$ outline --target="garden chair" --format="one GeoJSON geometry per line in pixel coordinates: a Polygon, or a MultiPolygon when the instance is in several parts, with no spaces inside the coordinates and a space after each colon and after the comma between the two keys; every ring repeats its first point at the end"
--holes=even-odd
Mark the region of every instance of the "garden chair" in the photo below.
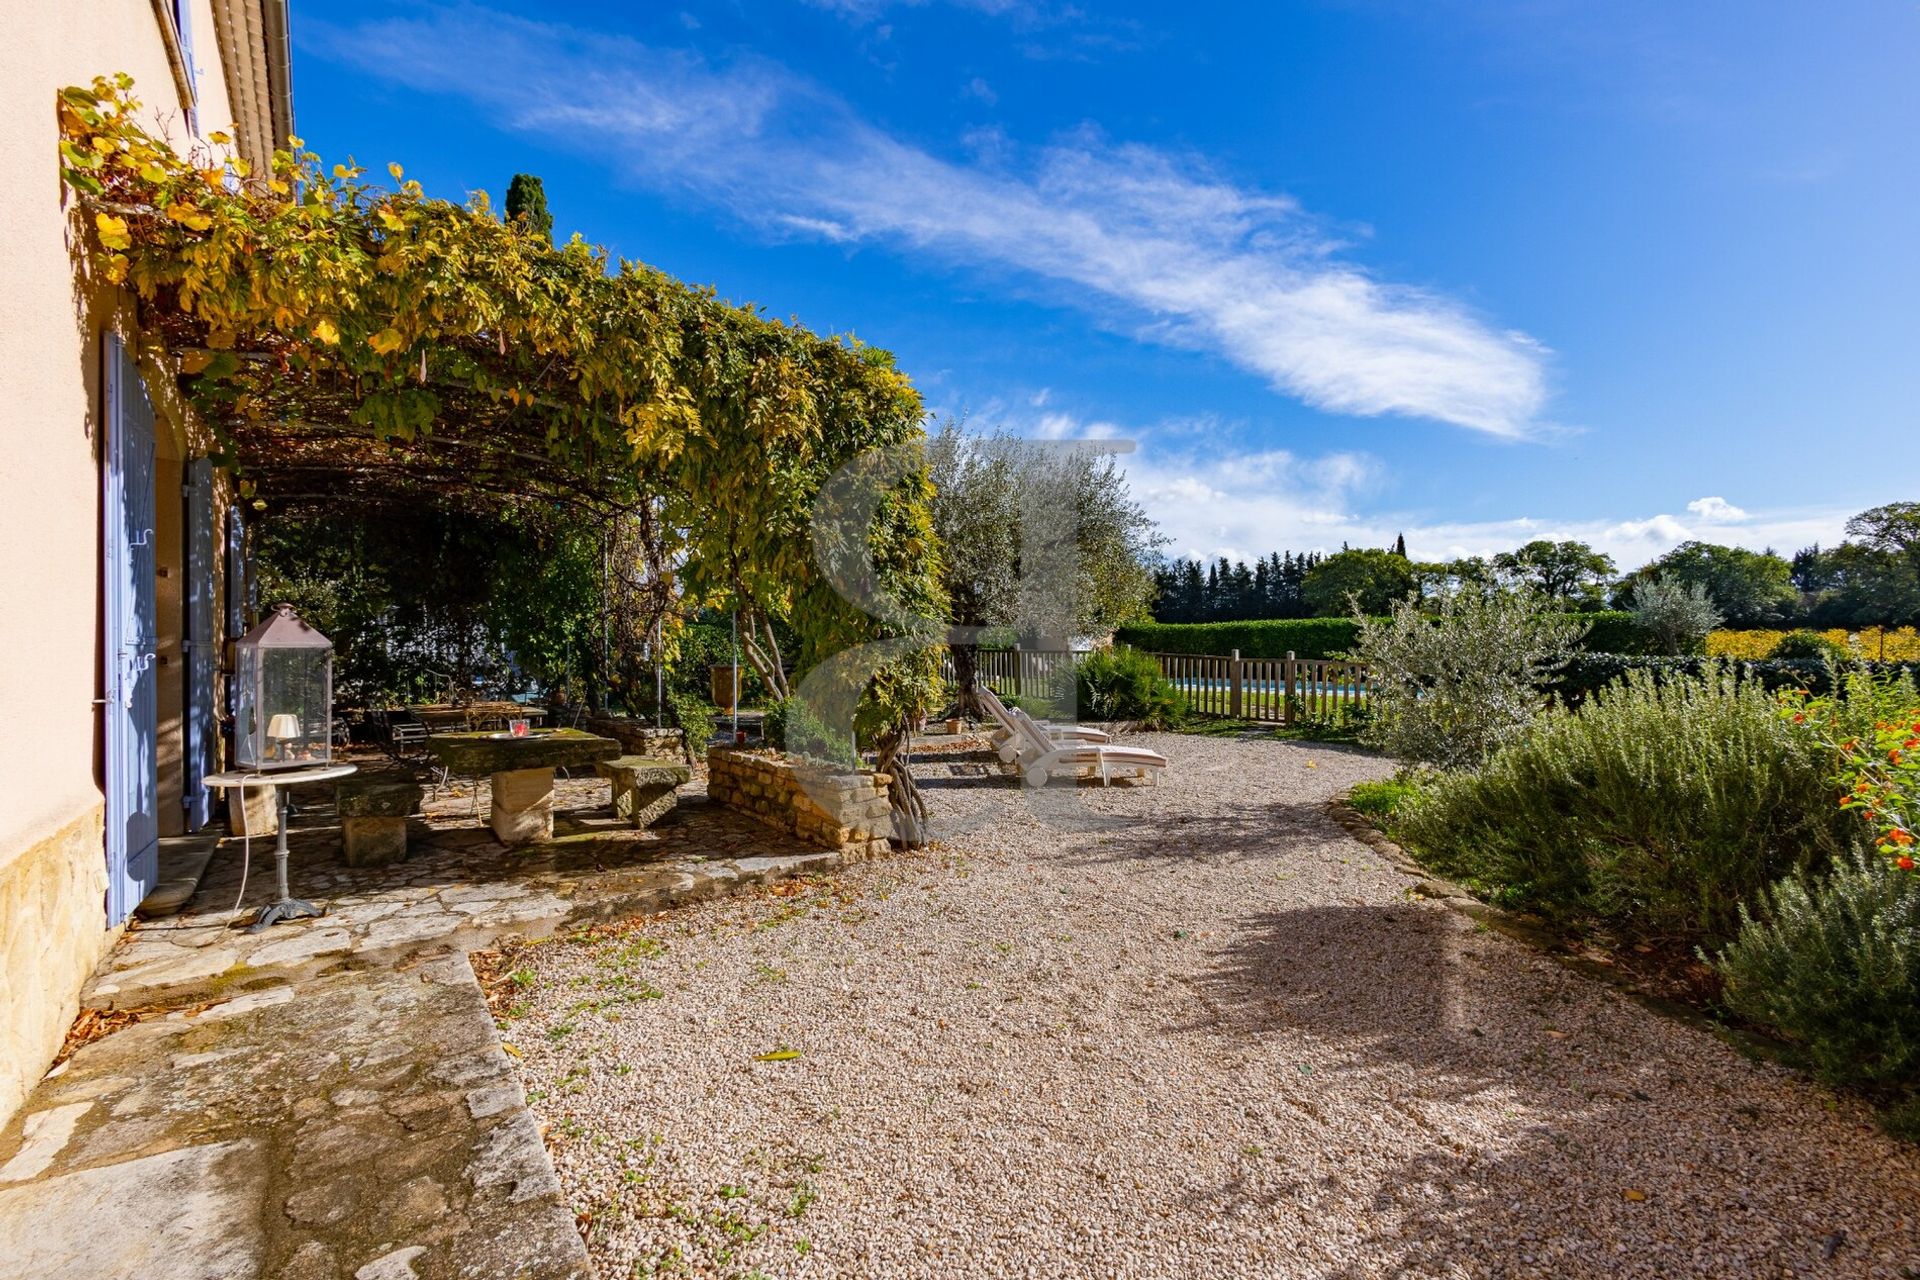
{"type": "Polygon", "coordinates": [[[1022,775],[1027,785],[1036,788],[1044,787],[1050,778],[1062,773],[1078,774],[1083,770],[1096,770],[1103,785],[1110,785],[1113,775],[1146,777],[1152,769],[1165,768],[1169,762],[1166,757],[1145,748],[1121,746],[1098,742],[1061,740],[1049,736],[1040,725],[1019,708],[1009,710],[1014,724],[1012,741],[1022,775]]]}
{"type": "MultiPolygon", "coordinates": [[[[1014,711],[1009,709],[990,688],[982,684],[979,688],[980,700],[999,727],[989,737],[1003,763],[1012,763],[1020,753],[1016,742],[1017,728],[1014,711]]],[[[1029,718],[1041,734],[1057,744],[1078,743],[1097,744],[1110,742],[1110,735],[1101,730],[1074,726],[1055,726],[1029,718]]]]}

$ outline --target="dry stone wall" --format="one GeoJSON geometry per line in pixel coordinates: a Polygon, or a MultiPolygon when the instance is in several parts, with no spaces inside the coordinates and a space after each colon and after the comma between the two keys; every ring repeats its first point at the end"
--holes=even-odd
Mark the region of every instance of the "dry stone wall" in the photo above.
{"type": "Polygon", "coordinates": [[[886,852],[892,832],[887,775],[843,771],[813,762],[794,760],[767,752],[751,752],[716,745],[707,752],[709,798],[745,813],[769,826],[819,846],[862,856],[886,852]]]}

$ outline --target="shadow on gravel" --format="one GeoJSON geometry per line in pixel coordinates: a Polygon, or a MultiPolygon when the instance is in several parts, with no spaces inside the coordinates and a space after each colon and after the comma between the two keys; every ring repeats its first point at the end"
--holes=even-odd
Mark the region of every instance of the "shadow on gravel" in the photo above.
{"type": "Polygon", "coordinates": [[[1483,1084],[1484,1065],[1476,1070],[1479,1036],[1461,1007],[1454,928],[1447,915],[1410,904],[1389,906],[1319,906],[1259,913],[1236,922],[1236,939],[1216,952],[1213,966],[1193,983],[1215,1020],[1207,1029],[1238,1035],[1302,1032],[1347,1051],[1360,1066],[1394,1060],[1437,1074],[1425,1078],[1430,1084],[1452,1079],[1468,1090],[1483,1084]]]}
{"type": "Polygon", "coordinates": [[[1319,840],[1346,835],[1329,816],[1321,799],[1308,801],[1273,801],[1247,804],[1224,802],[1198,814],[1156,814],[1150,821],[1115,827],[1095,843],[1065,851],[1064,860],[1070,864],[1095,864],[1168,859],[1214,863],[1269,858],[1280,864],[1299,860],[1301,838],[1319,840]]]}
{"type": "Polygon", "coordinates": [[[1863,1115],[1836,1114],[1824,1090],[1734,1057],[1710,1038],[1638,1012],[1622,1020],[1617,997],[1575,976],[1521,971],[1501,947],[1481,949],[1451,913],[1410,902],[1404,905],[1325,905],[1251,915],[1192,985],[1210,1015],[1179,1029],[1275,1047],[1306,1039],[1333,1050],[1341,1061],[1297,1076],[1284,1064],[1274,1074],[1273,1106],[1320,1133],[1310,1140],[1329,1152],[1368,1149],[1390,1157],[1344,1162],[1335,1181],[1230,1183],[1208,1193],[1215,1213],[1234,1202],[1281,1214],[1343,1201],[1342,1220],[1363,1224],[1358,1262],[1327,1275],[1894,1275],[1920,1261],[1920,1217],[1907,1208],[1920,1177],[1920,1151],[1873,1132],[1863,1115]]]}

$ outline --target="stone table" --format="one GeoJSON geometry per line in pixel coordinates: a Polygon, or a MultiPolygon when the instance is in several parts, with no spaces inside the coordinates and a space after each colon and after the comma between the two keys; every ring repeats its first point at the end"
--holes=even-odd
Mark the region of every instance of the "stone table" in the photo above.
{"type": "Polygon", "coordinates": [[[574,729],[539,730],[520,737],[503,732],[434,733],[427,738],[426,748],[449,773],[466,776],[491,775],[491,807],[489,824],[494,834],[504,845],[513,846],[552,839],[554,768],[584,768],[621,755],[619,742],[574,729]]]}

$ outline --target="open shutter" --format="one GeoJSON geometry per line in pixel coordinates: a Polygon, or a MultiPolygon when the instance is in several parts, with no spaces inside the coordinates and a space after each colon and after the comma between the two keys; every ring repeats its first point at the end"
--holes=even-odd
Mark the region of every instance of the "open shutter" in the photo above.
{"type": "Polygon", "coordinates": [[[184,480],[186,564],[185,640],[186,678],[185,721],[185,775],[182,799],[188,830],[197,830],[211,819],[211,802],[202,779],[217,771],[218,724],[215,691],[219,645],[216,631],[215,572],[216,542],[213,503],[213,466],[203,457],[186,463],[184,480]]]}
{"type": "Polygon", "coordinates": [[[105,342],[107,419],[102,498],[105,589],[105,748],[107,911],[109,925],[122,922],[157,881],[158,843],[157,711],[157,612],[155,596],[155,416],[134,360],[117,337],[109,334],[105,342]]]}

